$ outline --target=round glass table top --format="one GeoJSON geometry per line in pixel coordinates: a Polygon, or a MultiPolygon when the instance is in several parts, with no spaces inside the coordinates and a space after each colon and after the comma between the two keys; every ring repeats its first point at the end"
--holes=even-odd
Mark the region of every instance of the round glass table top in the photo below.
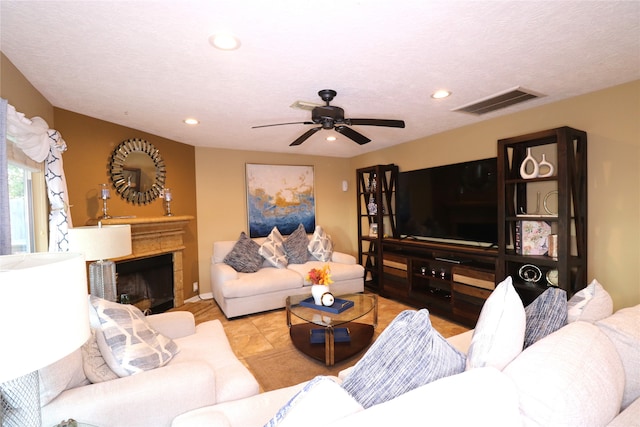
{"type": "Polygon", "coordinates": [[[319,307],[315,308],[300,305],[301,301],[310,298],[310,295],[299,295],[287,297],[287,307],[292,315],[307,322],[316,324],[322,326],[335,326],[354,321],[370,313],[376,306],[376,294],[346,294],[344,295],[337,295],[336,299],[350,300],[354,302],[354,305],[340,313],[334,313],[323,310],[319,307]]]}

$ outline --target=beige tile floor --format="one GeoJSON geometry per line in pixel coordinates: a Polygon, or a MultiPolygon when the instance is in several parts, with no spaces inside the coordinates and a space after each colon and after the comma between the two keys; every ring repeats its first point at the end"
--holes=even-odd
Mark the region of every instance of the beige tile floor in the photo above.
{"type": "MultiPolygon", "coordinates": [[[[224,327],[232,348],[237,357],[242,361],[247,357],[255,355],[265,351],[292,346],[286,321],[285,309],[280,309],[263,313],[254,314],[228,320],[213,299],[200,301],[187,303],[171,310],[184,310],[192,312],[195,316],[197,323],[209,320],[219,319],[224,327]]],[[[379,335],[400,312],[407,309],[416,309],[396,301],[378,296],[378,325],[375,336],[379,335]]],[[[436,316],[432,314],[431,321],[435,329],[439,331],[445,338],[467,331],[468,328],[436,316]]]]}

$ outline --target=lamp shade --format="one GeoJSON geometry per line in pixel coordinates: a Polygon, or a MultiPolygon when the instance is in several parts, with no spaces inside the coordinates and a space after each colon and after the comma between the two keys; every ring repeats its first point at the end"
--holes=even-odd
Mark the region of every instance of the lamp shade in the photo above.
{"type": "Polygon", "coordinates": [[[90,335],[86,270],[83,254],[63,252],[65,253],[37,253],[0,256],[0,339],[2,343],[0,354],[0,384],[27,374],[51,364],[76,350],[84,344],[90,335]]]}
{"type": "Polygon", "coordinates": [[[79,252],[85,254],[85,261],[90,261],[103,260],[125,256],[132,253],[131,236],[131,225],[113,225],[76,227],[68,229],[69,250],[73,252],[79,252]]]}

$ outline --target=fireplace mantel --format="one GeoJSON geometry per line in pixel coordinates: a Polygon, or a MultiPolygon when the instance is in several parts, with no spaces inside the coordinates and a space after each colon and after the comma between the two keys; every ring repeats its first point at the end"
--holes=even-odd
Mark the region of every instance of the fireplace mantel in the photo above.
{"type": "Polygon", "coordinates": [[[173,253],[174,275],[174,298],[175,306],[180,306],[184,304],[183,289],[183,260],[182,253],[185,247],[183,237],[186,225],[195,217],[188,215],[174,216],[148,217],[116,217],[100,220],[90,220],[88,225],[97,225],[99,221],[104,225],[131,224],[132,254],[124,257],[113,259],[115,262],[147,257],[169,253],[173,253]]]}

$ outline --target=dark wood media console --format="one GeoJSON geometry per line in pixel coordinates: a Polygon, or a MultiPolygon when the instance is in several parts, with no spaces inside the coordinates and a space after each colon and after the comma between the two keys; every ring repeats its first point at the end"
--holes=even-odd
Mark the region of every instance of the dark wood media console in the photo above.
{"type": "Polygon", "coordinates": [[[384,296],[396,299],[418,308],[426,308],[431,312],[471,327],[475,325],[484,302],[494,288],[496,282],[497,248],[478,247],[407,239],[386,238],[382,243],[382,262],[383,272],[380,293],[384,296]]]}

